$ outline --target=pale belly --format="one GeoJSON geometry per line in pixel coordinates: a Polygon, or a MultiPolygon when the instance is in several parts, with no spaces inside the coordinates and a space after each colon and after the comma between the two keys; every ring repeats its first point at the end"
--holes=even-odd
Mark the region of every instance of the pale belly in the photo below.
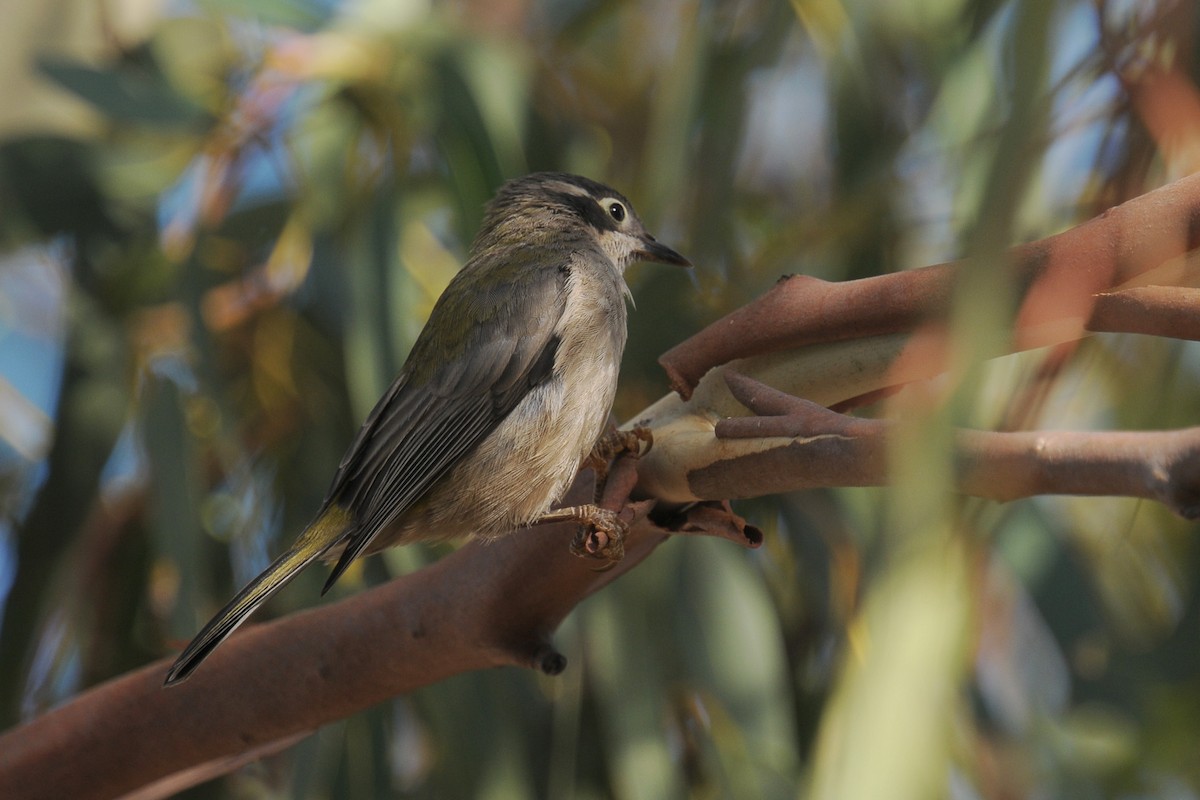
{"type": "Polygon", "coordinates": [[[619,351],[576,366],[564,376],[556,376],[535,388],[476,450],[446,476],[390,530],[382,531],[367,550],[372,553],[401,542],[455,538],[470,535],[491,540],[536,521],[564,494],[584,457],[590,452],[607,423],[617,383],[619,351]],[[566,386],[590,387],[590,391],[567,391],[566,386]]]}
{"type": "Polygon", "coordinates": [[[481,444],[387,530],[382,531],[367,550],[373,552],[407,541],[454,538],[470,535],[489,540],[535,522],[564,494],[585,456],[591,451],[607,422],[615,394],[626,333],[623,279],[615,272],[578,269],[572,275],[562,322],[556,332],[560,337],[554,376],[535,387],[481,444]]]}

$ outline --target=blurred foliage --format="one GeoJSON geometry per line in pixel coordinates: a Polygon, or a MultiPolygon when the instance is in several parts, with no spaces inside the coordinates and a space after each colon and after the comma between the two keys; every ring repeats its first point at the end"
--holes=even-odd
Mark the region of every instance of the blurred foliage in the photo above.
{"type": "MultiPolygon", "coordinates": [[[[653,231],[700,265],[694,275],[640,266],[629,276],[637,301],[616,412],[626,419],[666,390],[655,356],[789,272],[842,280],[974,254],[984,266],[1005,243],[1046,235],[1197,167],[1150,134],[1197,120],[1148,119],[1131,88],[1152,67],[1197,80],[1197,8],[1170,0],[796,0],[783,2],[351,2],[67,0],[14,5],[0,34],[0,500],[2,504],[0,710],[8,724],[177,647],[308,518],[355,428],[399,366],[434,299],[462,260],[486,200],[502,179],[537,169],[567,169],[608,181],[630,195],[653,231]]],[[[557,634],[571,666],[555,680],[514,669],[461,676],[332,726],[283,754],[192,792],[191,796],[412,797],[1100,797],[1200,797],[1200,613],[1196,530],[1154,505],[1118,499],[1047,498],[1001,506],[948,497],[950,424],[1163,429],[1197,422],[1200,352],[1194,345],[1112,336],[980,367],[974,330],[1012,313],[1001,270],[976,270],[964,281],[954,325],[965,368],[945,414],[908,406],[893,490],[817,492],[748,502],[740,509],[770,534],[762,551],[749,554],[716,541],[676,541],[578,610],[557,634]]],[[[337,588],[343,594],[421,565],[438,552],[412,547],[361,563],[337,588]]],[[[319,570],[278,596],[263,617],[316,602],[319,570]]]]}

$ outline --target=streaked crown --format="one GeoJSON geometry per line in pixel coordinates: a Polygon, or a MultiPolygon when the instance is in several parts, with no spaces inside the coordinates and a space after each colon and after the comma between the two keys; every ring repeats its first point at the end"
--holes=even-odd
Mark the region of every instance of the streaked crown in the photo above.
{"type": "Polygon", "coordinates": [[[484,221],[473,247],[473,251],[522,243],[572,247],[581,239],[594,241],[622,272],[632,261],[640,259],[690,265],[685,258],[656,241],[646,230],[627,198],[615,189],[585,177],[559,172],[542,172],[509,181],[502,186],[487,207],[484,221]]]}

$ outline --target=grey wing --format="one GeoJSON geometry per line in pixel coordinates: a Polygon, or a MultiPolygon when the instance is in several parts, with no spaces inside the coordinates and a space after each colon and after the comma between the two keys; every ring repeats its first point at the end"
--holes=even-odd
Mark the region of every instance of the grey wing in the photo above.
{"type": "Polygon", "coordinates": [[[448,287],[416,344],[404,369],[367,418],[336,473],[324,505],[336,503],[354,514],[356,523],[346,537],[346,545],[326,584],[326,591],[376,535],[421,498],[430,487],[485,439],[531,389],[552,376],[559,339],[554,331],[563,312],[566,271],[556,269],[480,293],[473,293],[469,285],[448,287]],[[460,358],[436,363],[437,353],[461,352],[460,358]]]}

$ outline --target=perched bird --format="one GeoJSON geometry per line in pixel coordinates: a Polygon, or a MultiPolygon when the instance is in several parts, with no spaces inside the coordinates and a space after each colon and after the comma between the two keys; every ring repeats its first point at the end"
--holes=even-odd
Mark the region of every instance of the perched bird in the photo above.
{"type": "Polygon", "coordinates": [[[166,686],[182,681],[263,602],[315,559],[338,559],[324,588],[328,589],[356,557],[402,543],[467,536],[490,539],[548,519],[611,522],[611,513],[589,505],[550,513],[604,429],[613,402],[626,334],[626,267],[638,259],[690,266],[685,258],[649,235],[624,195],[598,182],[565,173],[538,173],[504,183],[490,203],[468,259],[441,295],[398,376],[367,418],[341,462],[318,514],[294,544],[225,606],[198,634],[167,672],[166,686]]]}

